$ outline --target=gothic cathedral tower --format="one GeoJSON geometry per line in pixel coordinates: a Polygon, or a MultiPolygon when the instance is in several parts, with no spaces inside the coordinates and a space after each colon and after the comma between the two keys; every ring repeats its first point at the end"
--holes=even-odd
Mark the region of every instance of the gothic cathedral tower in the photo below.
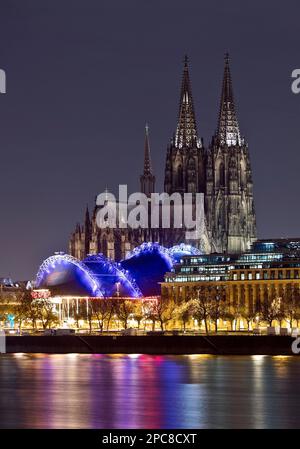
{"type": "Polygon", "coordinates": [[[215,246],[219,252],[238,253],[245,251],[256,238],[256,223],[253,196],[253,188],[252,177],[248,146],[245,140],[241,137],[235,108],[229,63],[229,57],[226,53],[225,60],[225,65],[218,124],[217,129],[206,155],[206,192],[205,201],[207,226],[215,246]]]}
{"type": "Polygon", "coordinates": [[[185,57],[183,74],[180,97],[179,116],[176,132],[167,150],[165,172],[164,191],[170,195],[175,192],[183,193],[187,192],[191,193],[204,192],[205,188],[204,153],[202,141],[198,137],[189,74],[187,57],[185,57]]]}
{"type": "Polygon", "coordinates": [[[145,137],[144,160],[144,166],[143,173],[140,177],[140,180],[141,192],[145,194],[149,197],[152,195],[150,194],[155,192],[155,177],[153,174],[152,170],[150,153],[149,134],[149,130],[148,125],[146,125],[145,130],[145,137]]]}

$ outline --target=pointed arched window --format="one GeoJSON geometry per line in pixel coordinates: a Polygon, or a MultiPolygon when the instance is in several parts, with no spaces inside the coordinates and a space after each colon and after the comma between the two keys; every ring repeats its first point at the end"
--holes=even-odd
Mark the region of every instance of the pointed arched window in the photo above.
{"type": "Polygon", "coordinates": [[[219,185],[220,188],[224,188],[225,186],[225,169],[224,164],[222,161],[219,166],[219,171],[218,175],[219,185]]]}
{"type": "Polygon", "coordinates": [[[183,186],[183,174],[182,165],[179,165],[177,169],[177,186],[178,188],[182,188],[183,186]]]}

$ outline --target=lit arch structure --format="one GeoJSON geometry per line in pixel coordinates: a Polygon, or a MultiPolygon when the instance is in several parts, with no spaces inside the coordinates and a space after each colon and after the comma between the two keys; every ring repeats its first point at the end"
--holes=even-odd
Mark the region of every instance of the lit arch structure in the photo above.
{"type": "Polygon", "coordinates": [[[175,262],[175,260],[170,254],[168,249],[156,243],[146,242],[135,248],[127,255],[126,259],[122,260],[120,263],[123,268],[130,272],[132,276],[143,293],[144,296],[160,295],[160,282],[162,282],[164,278],[164,274],[172,270],[175,262]]]}
{"type": "Polygon", "coordinates": [[[183,243],[176,245],[168,249],[169,256],[176,262],[174,263],[178,263],[183,256],[192,255],[200,255],[204,253],[199,249],[191,245],[183,243]]]}
{"type": "Polygon", "coordinates": [[[136,298],[141,297],[142,293],[135,281],[128,271],[124,270],[121,265],[113,261],[101,254],[97,254],[95,255],[88,255],[86,259],[83,260],[84,265],[88,267],[93,274],[93,276],[101,287],[102,291],[104,291],[104,296],[114,296],[119,293],[122,296],[128,296],[136,298]]]}
{"type": "Polygon", "coordinates": [[[89,255],[82,261],[64,253],[58,253],[46,259],[39,268],[36,280],[36,288],[48,288],[54,295],[72,295],[96,297],[105,297],[120,296],[136,298],[160,294],[160,284],[164,279],[165,273],[173,270],[174,265],[185,255],[198,255],[202,252],[191,245],[183,244],[176,245],[170,248],[166,248],[156,243],[146,242],[132,250],[123,261],[118,263],[113,261],[101,254],[89,255]]]}
{"type": "Polygon", "coordinates": [[[204,253],[201,250],[189,244],[182,243],[173,246],[169,248],[166,248],[155,242],[154,243],[150,242],[145,242],[137,247],[127,254],[126,259],[129,259],[141,253],[145,253],[149,252],[158,251],[162,255],[167,258],[170,264],[173,264],[179,261],[180,257],[187,255],[200,255],[204,253]]]}
{"type": "Polygon", "coordinates": [[[130,252],[127,254],[125,260],[131,259],[131,258],[139,256],[142,254],[152,253],[156,252],[166,259],[167,263],[171,265],[173,265],[174,260],[170,254],[168,249],[156,242],[145,242],[140,245],[136,247],[130,252]]]}
{"type": "Polygon", "coordinates": [[[100,286],[94,276],[92,271],[82,262],[70,255],[62,253],[58,253],[52,256],[51,256],[44,261],[40,267],[36,279],[36,288],[48,288],[51,290],[64,292],[65,289],[70,291],[74,290],[74,293],[83,293],[85,292],[90,294],[90,296],[100,297],[104,296],[100,286]],[[78,286],[76,281],[78,281],[78,286]]]}
{"type": "Polygon", "coordinates": [[[36,280],[36,288],[49,288],[53,293],[62,294],[72,294],[85,295],[93,297],[106,297],[118,295],[122,295],[137,298],[142,296],[142,292],[132,278],[129,272],[127,272],[118,264],[112,261],[101,254],[93,255],[89,255],[84,261],[80,261],[69,255],[63,253],[59,253],[50,257],[43,262],[39,269],[36,280]]]}

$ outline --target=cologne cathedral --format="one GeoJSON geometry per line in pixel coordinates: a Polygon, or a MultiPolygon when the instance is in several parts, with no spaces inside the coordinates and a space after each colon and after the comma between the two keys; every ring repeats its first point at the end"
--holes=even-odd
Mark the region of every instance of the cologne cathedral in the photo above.
{"type": "MultiPolygon", "coordinates": [[[[164,191],[170,195],[174,193],[203,193],[205,218],[203,232],[197,241],[187,242],[185,238],[185,229],[172,226],[168,229],[162,228],[99,228],[96,223],[97,205],[90,215],[87,208],[83,225],[78,224],[70,239],[68,252],[73,256],[82,260],[89,254],[101,253],[113,260],[119,261],[124,258],[136,247],[145,242],[157,242],[166,248],[182,243],[191,243],[205,253],[215,252],[233,254],[247,250],[256,238],[256,223],[253,196],[253,185],[248,145],[241,135],[234,101],[228,54],[226,54],[219,113],[217,127],[209,145],[205,147],[197,129],[187,57],[185,58],[180,97],[178,123],[173,137],[167,149],[165,168],[164,191]]],[[[151,164],[148,126],[145,127],[144,166],[140,181],[141,191],[149,197],[155,191],[155,177],[151,164]]]]}

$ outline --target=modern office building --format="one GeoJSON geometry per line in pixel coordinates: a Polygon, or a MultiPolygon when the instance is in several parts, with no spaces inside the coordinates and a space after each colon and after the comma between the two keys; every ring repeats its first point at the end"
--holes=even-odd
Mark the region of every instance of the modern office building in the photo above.
{"type": "Polygon", "coordinates": [[[267,308],[274,300],[278,300],[279,304],[290,298],[293,300],[295,317],[300,304],[300,239],[278,239],[274,240],[258,240],[252,244],[251,249],[239,255],[215,254],[182,257],[179,264],[175,265],[174,271],[166,274],[165,280],[162,284],[162,298],[166,300],[172,299],[178,302],[195,298],[211,289],[215,289],[224,292],[229,311],[233,314],[244,314],[253,317],[267,308]]]}

